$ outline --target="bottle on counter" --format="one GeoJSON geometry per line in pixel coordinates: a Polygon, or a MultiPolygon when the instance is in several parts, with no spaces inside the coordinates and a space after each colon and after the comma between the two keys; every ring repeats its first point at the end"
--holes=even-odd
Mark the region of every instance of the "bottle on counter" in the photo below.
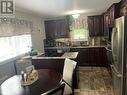
{"type": "Polygon", "coordinates": [[[24,71],[21,71],[21,77],[23,82],[26,82],[27,80],[27,75],[28,74],[24,73],[24,71]]]}

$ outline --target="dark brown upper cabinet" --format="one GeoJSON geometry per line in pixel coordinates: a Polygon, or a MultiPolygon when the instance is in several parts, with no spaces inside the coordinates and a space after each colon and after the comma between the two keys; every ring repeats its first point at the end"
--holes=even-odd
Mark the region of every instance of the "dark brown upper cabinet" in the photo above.
{"type": "Polygon", "coordinates": [[[119,3],[115,3],[107,10],[108,16],[109,14],[108,21],[108,25],[109,27],[113,27],[114,25],[114,23],[115,19],[119,17],[120,9],[120,4],[119,3]]]}
{"type": "Polygon", "coordinates": [[[61,19],[57,20],[51,20],[45,21],[45,26],[46,38],[50,38],[54,39],[61,38],[65,38],[69,37],[69,29],[67,25],[67,23],[65,19],[61,19]]]}
{"type": "Polygon", "coordinates": [[[54,31],[55,33],[55,28],[54,27],[56,26],[55,23],[56,25],[55,21],[45,21],[45,26],[46,38],[53,38],[55,35],[54,31]],[[52,34],[52,35],[51,36],[51,34],[52,34]]]}
{"type": "Polygon", "coordinates": [[[104,35],[105,37],[108,36],[109,26],[109,14],[110,13],[106,12],[104,14],[104,35]]]}
{"type": "Polygon", "coordinates": [[[122,0],[120,3],[120,16],[124,16],[127,15],[127,0],[122,0]]]}
{"type": "Polygon", "coordinates": [[[90,37],[101,36],[105,35],[103,33],[103,16],[101,15],[97,15],[95,16],[88,16],[88,21],[89,35],[90,37]]]}
{"type": "Polygon", "coordinates": [[[114,23],[115,19],[119,17],[120,15],[119,16],[120,10],[120,3],[115,3],[112,5],[111,6],[103,15],[104,19],[104,34],[105,38],[106,38],[110,39],[109,34],[111,34],[110,31],[111,33],[113,26],[114,28],[114,23]]]}

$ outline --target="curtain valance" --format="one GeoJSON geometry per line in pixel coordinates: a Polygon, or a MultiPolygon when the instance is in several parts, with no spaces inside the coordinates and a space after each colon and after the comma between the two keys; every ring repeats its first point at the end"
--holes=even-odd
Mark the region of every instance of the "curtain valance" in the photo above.
{"type": "Polygon", "coordinates": [[[71,29],[80,29],[81,28],[88,29],[87,18],[88,17],[79,17],[81,18],[73,19],[71,27],[73,28],[71,29]]]}
{"type": "Polygon", "coordinates": [[[5,19],[0,19],[0,36],[14,36],[18,35],[31,34],[32,30],[33,30],[32,27],[32,22],[24,20],[15,19],[11,19],[7,18],[5,19]]]}

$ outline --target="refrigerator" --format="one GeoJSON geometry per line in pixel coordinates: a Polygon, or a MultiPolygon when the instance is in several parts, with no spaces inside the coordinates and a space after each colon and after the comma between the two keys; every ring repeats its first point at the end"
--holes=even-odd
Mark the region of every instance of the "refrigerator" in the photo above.
{"type": "Polygon", "coordinates": [[[127,95],[126,89],[127,91],[127,85],[126,81],[127,73],[126,75],[127,71],[127,67],[126,69],[127,65],[127,18],[126,16],[122,16],[122,17],[115,19],[115,23],[114,27],[112,31],[111,44],[112,53],[113,61],[111,65],[112,74],[113,80],[113,84],[114,94],[117,95],[127,95]]]}

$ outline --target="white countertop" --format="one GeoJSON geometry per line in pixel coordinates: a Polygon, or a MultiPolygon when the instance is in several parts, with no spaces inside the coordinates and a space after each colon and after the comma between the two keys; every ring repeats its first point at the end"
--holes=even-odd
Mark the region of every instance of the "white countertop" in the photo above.
{"type": "Polygon", "coordinates": [[[77,46],[71,47],[73,46],[67,47],[45,47],[45,49],[53,49],[64,48],[62,49],[67,48],[93,48],[102,47],[106,47],[106,45],[97,45],[93,46],[89,45],[87,46],[77,46]]]}
{"type": "Polygon", "coordinates": [[[78,52],[66,52],[60,57],[41,57],[35,56],[31,58],[34,59],[63,59],[67,58],[72,59],[76,59],[78,55],[78,52]]]}
{"type": "Polygon", "coordinates": [[[77,58],[78,52],[65,52],[62,56],[62,57],[69,58],[77,58]]]}

